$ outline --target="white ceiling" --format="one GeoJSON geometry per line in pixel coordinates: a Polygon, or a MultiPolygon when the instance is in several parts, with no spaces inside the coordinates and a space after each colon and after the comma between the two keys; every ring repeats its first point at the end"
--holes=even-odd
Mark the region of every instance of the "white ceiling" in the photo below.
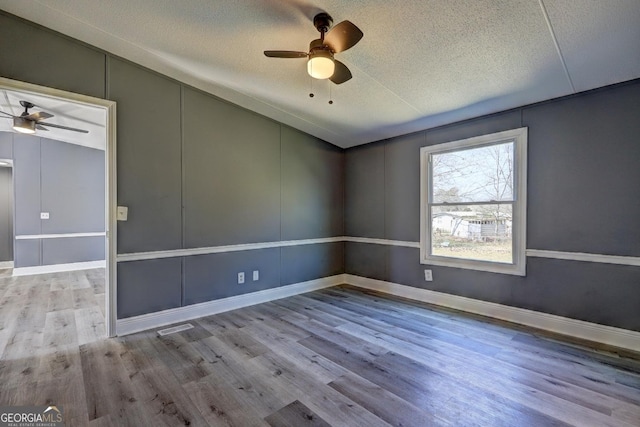
{"type": "Polygon", "coordinates": [[[28,1],[0,0],[2,9],[141,64],[345,148],[364,143],[640,77],[640,0],[313,0],[133,0],[34,0],[28,1]],[[337,87],[327,81],[313,80],[314,98],[308,97],[312,83],[303,59],[273,59],[264,57],[263,50],[307,50],[309,42],[319,35],[310,21],[319,10],[332,14],[335,23],[349,19],[364,32],[364,37],[356,47],[336,55],[353,72],[353,79],[337,87]],[[330,84],[334,105],[328,105],[330,84]]]}
{"type": "MultiPolygon", "coordinates": [[[[34,108],[29,109],[29,113],[44,111],[54,115],[53,117],[43,120],[42,124],[51,123],[90,131],[87,134],[51,127],[46,131],[36,129],[36,136],[80,145],[96,149],[105,150],[106,142],[106,113],[103,108],[95,107],[86,104],[73,102],[55,97],[14,90],[2,90],[0,92],[0,110],[18,117],[25,110],[18,101],[23,100],[36,104],[34,108]]],[[[0,115],[0,131],[12,132],[13,119],[0,115]]]]}

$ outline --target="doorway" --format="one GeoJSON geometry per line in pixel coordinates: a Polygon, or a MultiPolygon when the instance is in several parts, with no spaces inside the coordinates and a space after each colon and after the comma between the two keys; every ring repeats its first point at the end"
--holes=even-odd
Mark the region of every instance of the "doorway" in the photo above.
{"type": "Polygon", "coordinates": [[[105,176],[104,182],[105,206],[105,305],[105,328],[107,337],[112,337],[116,335],[116,273],[116,157],[115,153],[116,145],[116,106],[115,102],[23,82],[13,80],[0,77],[0,90],[7,92],[17,92],[26,97],[31,97],[37,99],[45,99],[50,103],[67,104],[100,112],[100,120],[92,120],[97,127],[93,134],[101,132],[100,137],[104,142],[105,176]]]}
{"type": "Polygon", "coordinates": [[[4,270],[9,270],[13,268],[13,241],[14,237],[13,220],[13,182],[12,159],[3,159],[0,155],[0,276],[4,274],[4,270]]]}

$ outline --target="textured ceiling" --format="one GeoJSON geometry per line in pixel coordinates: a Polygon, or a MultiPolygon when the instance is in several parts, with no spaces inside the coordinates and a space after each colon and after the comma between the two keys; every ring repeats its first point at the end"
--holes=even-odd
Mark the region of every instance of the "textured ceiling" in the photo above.
{"type": "Polygon", "coordinates": [[[28,1],[0,0],[2,9],[74,37],[188,83],[230,101],[341,146],[347,147],[640,77],[640,0],[352,0],[348,1],[326,0],[186,0],[34,0],[28,1]],[[335,23],[348,19],[364,31],[364,38],[353,48],[336,56],[352,70],[353,79],[341,85],[311,79],[306,73],[306,62],[301,59],[270,59],[263,56],[263,49],[307,50],[309,42],[319,35],[310,21],[319,10],[332,14],[335,23]],[[328,105],[330,84],[334,105],[328,105]]]}

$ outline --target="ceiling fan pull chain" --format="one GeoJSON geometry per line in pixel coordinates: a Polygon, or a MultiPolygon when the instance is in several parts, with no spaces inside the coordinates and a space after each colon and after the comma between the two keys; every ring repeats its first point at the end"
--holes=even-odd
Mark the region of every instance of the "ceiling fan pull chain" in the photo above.
{"type": "Polygon", "coordinates": [[[312,79],[309,75],[310,85],[310,90],[309,97],[313,98],[314,97],[313,88],[313,77],[312,79]]]}
{"type": "Polygon", "coordinates": [[[331,105],[333,104],[332,93],[332,87],[331,83],[328,83],[329,89],[329,99],[328,103],[331,105]]]}

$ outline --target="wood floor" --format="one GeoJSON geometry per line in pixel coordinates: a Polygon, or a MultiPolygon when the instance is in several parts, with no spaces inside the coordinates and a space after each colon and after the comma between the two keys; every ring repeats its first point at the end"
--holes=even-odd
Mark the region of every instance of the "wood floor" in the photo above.
{"type": "Polygon", "coordinates": [[[0,405],[62,405],[68,425],[87,426],[375,426],[640,426],[640,361],[539,337],[522,328],[515,328],[397,298],[385,296],[344,286],[310,293],[192,321],[193,329],[159,338],[154,330],[117,339],[104,339],[103,305],[105,280],[101,269],[82,272],[14,278],[0,275],[0,405]]]}

